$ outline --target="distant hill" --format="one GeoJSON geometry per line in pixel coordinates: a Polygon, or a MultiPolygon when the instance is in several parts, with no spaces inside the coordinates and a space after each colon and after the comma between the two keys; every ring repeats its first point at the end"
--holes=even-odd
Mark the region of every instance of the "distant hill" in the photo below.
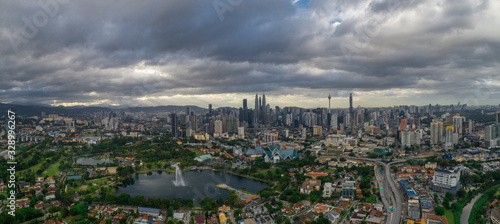
{"type": "Polygon", "coordinates": [[[186,113],[188,106],[190,110],[196,113],[204,113],[208,111],[208,109],[203,108],[196,106],[191,105],[185,106],[178,106],[172,105],[166,106],[144,107],[132,107],[128,108],[110,107],[86,107],[82,106],[68,107],[59,106],[57,107],[38,105],[30,105],[10,104],[6,104],[0,103],[0,117],[4,116],[1,113],[8,114],[5,112],[9,109],[13,110],[16,114],[26,116],[41,116],[42,111],[48,114],[70,115],[85,114],[92,113],[100,111],[117,111],[144,112],[148,113],[163,112],[179,113],[183,112],[186,113]]]}

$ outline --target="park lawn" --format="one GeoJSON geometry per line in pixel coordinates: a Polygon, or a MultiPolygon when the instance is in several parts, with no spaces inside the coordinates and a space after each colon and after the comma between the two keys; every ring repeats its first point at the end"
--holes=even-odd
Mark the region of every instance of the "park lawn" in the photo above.
{"type": "Polygon", "coordinates": [[[95,185],[101,186],[105,184],[106,184],[106,182],[108,179],[108,177],[105,177],[101,179],[88,181],[87,183],[93,183],[95,185]]]}
{"type": "Polygon", "coordinates": [[[197,157],[205,154],[200,150],[196,149],[195,150],[191,150],[195,152],[196,156],[197,157]]]}
{"type": "Polygon", "coordinates": [[[35,171],[35,172],[41,168],[43,162],[42,162],[38,163],[38,164],[33,166],[27,169],[30,170],[35,171]]]}
{"type": "Polygon", "coordinates": [[[272,170],[273,169],[260,169],[256,172],[263,174],[267,174],[267,172],[268,170],[272,170]]]}
{"type": "Polygon", "coordinates": [[[446,209],[445,212],[445,216],[447,219],[449,224],[454,224],[454,215],[452,210],[448,209],[446,209]]]}
{"type": "Polygon", "coordinates": [[[59,167],[61,164],[61,160],[63,159],[61,159],[56,162],[56,163],[51,165],[46,171],[46,175],[49,176],[53,177],[58,175],[59,173],[59,167]]]}

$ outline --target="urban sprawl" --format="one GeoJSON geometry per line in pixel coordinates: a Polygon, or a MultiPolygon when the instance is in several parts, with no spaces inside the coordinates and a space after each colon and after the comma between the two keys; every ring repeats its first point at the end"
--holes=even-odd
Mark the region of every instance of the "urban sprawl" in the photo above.
{"type": "Polygon", "coordinates": [[[25,113],[27,106],[5,104],[15,117],[4,111],[0,134],[0,223],[116,223],[125,224],[184,223],[188,224],[353,223],[363,224],[374,223],[441,224],[456,223],[500,223],[500,105],[472,106],[464,104],[442,105],[407,105],[375,108],[353,107],[353,95],[349,97],[349,108],[333,108],[330,95],[324,101],[325,107],[313,109],[294,107],[271,107],[264,94],[250,100],[244,99],[240,108],[183,106],[111,109],[82,107],[80,111],[49,107],[33,107],[37,115],[25,113]]]}

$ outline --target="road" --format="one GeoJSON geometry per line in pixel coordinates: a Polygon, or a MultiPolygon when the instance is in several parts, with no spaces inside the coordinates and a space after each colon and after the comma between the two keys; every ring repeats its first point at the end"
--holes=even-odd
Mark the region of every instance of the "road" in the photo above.
{"type": "Polygon", "coordinates": [[[391,176],[390,171],[390,165],[391,165],[398,162],[392,162],[388,164],[384,164],[385,166],[385,174],[393,193],[394,194],[390,196],[394,203],[394,197],[395,199],[395,210],[390,216],[392,220],[388,223],[393,223],[397,224],[401,223],[402,202],[402,195],[400,195],[399,189],[398,189],[391,176]]]}
{"type": "Polygon", "coordinates": [[[470,222],[468,222],[472,208],[477,199],[481,197],[483,195],[481,194],[477,194],[471,201],[471,202],[464,207],[461,215],[460,222],[462,224],[467,224],[470,222]]]}
{"type": "MultiPolygon", "coordinates": [[[[391,176],[391,172],[390,167],[393,164],[403,162],[407,160],[395,160],[388,164],[382,162],[378,159],[373,159],[357,157],[341,156],[347,159],[359,161],[368,162],[379,165],[379,166],[383,167],[385,178],[377,177],[383,179],[383,186],[390,186],[391,192],[387,191],[383,194],[388,205],[396,209],[393,211],[388,210],[388,207],[386,207],[387,211],[387,223],[392,224],[400,224],[401,222],[402,202],[401,197],[399,190],[393,180],[391,176]]],[[[383,188],[386,189],[386,187],[383,188]]]]}
{"type": "Polygon", "coordinates": [[[389,189],[387,185],[387,181],[385,180],[384,176],[380,174],[380,170],[379,165],[375,165],[375,174],[377,181],[378,184],[379,182],[379,188],[383,204],[386,209],[390,207],[387,197],[390,195],[388,191],[389,189]],[[381,188],[383,189],[380,189],[381,188]]]}

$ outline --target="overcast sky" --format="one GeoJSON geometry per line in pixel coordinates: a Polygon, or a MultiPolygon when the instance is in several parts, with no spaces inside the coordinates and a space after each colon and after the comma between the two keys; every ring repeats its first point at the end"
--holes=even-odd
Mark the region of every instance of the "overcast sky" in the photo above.
{"type": "Polygon", "coordinates": [[[313,0],[199,0],[97,1],[51,0],[27,1],[0,0],[0,103],[30,103],[71,106],[76,105],[101,105],[146,106],[169,105],[228,106],[241,107],[243,97],[247,98],[252,109],[255,92],[266,94],[267,102],[272,106],[328,107],[328,94],[332,94],[332,107],[348,107],[348,93],[353,92],[355,105],[370,107],[398,105],[455,104],[459,102],[471,105],[500,103],[500,2],[484,0],[313,0]]]}

